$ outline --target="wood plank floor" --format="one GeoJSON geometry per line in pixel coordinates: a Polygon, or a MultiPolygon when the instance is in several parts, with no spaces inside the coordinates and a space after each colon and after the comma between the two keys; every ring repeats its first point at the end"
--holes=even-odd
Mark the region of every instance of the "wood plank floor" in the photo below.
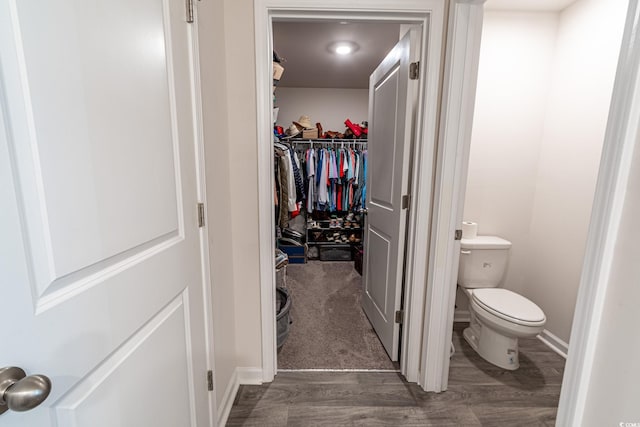
{"type": "Polygon", "coordinates": [[[423,392],[417,385],[407,383],[396,373],[316,372],[283,372],[278,374],[274,382],[260,386],[240,386],[227,425],[232,426],[342,426],[353,425],[376,426],[554,426],[565,360],[536,339],[520,340],[520,369],[516,371],[505,371],[486,362],[471,349],[462,338],[462,331],[466,324],[456,323],[454,329],[454,344],[457,350],[451,360],[449,390],[440,394],[423,392]]]}

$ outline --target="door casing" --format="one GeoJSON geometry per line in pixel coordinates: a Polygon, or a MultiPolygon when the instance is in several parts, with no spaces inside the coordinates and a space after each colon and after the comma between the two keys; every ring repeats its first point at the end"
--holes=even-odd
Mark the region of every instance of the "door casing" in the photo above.
{"type": "MultiPolygon", "coordinates": [[[[415,126],[414,152],[411,181],[412,197],[409,215],[405,280],[405,295],[400,369],[408,381],[421,383],[419,374],[424,363],[421,353],[428,265],[433,189],[433,178],[435,174],[435,155],[437,147],[441,82],[447,9],[449,2],[437,0],[383,0],[350,2],[347,8],[341,0],[308,1],[302,6],[296,0],[255,0],[256,77],[258,166],[259,185],[259,230],[262,348],[262,381],[271,382],[276,372],[275,277],[273,258],[274,239],[273,234],[274,213],[272,207],[273,170],[271,121],[272,117],[271,93],[272,89],[272,20],[301,20],[305,19],[324,20],[356,19],[360,21],[393,21],[406,24],[421,25],[423,29],[420,55],[420,79],[415,126]]],[[[482,9],[482,1],[465,1],[470,8],[482,9]]]]}

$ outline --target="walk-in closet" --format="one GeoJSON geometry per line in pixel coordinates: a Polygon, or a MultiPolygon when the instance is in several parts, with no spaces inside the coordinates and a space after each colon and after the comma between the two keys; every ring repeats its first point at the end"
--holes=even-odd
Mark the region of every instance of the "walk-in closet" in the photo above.
{"type": "MultiPolygon", "coordinates": [[[[372,170],[369,155],[370,76],[400,39],[400,23],[363,23],[343,21],[283,21],[273,23],[274,108],[273,113],[274,135],[273,150],[274,214],[278,369],[353,369],[396,370],[399,365],[391,359],[363,306],[363,265],[366,261],[369,183],[376,170],[372,170]]],[[[392,157],[372,163],[379,166],[382,161],[393,162],[392,157]]]]}

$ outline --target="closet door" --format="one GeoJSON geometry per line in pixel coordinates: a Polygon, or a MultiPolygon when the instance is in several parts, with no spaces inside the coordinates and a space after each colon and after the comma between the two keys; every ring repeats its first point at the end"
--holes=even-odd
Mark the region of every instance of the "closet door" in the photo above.
{"type": "MultiPolygon", "coordinates": [[[[197,222],[196,165],[189,24],[185,22],[184,2],[163,0],[92,0],[18,1],[0,0],[0,225],[0,277],[3,325],[0,331],[0,367],[17,366],[30,374],[44,374],[52,380],[49,397],[27,412],[19,399],[9,406],[0,404],[0,425],[7,427],[29,426],[162,427],[213,425],[208,412],[212,393],[207,390],[207,360],[199,229],[197,222]]],[[[46,382],[31,379],[13,386],[12,396],[29,388],[46,390],[46,382]]],[[[38,403],[36,392],[27,403],[38,403]]]]}
{"type": "Polygon", "coordinates": [[[402,196],[407,193],[411,131],[413,115],[409,92],[418,88],[409,80],[411,33],[407,33],[382,62],[370,77],[369,88],[369,118],[367,188],[368,217],[366,222],[365,255],[363,273],[364,285],[363,308],[391,359],[397,362],[399,349],[399,324],[395,322],[395,312],[400,309],[403,273],[403,267],[407,210],[402,208],[402,196]]]}

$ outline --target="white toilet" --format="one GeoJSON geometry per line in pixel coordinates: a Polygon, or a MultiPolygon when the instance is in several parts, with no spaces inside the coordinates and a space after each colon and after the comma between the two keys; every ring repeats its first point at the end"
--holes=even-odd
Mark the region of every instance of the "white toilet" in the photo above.
{"type": "Polygon", "coordinates": [[[478,354],[491,363],[508,370],[519,369],[518,338],[534,337],[542,331],[546,322],[545,314],[536,304],[524,297],[507,289],[497,288],[505,274],[511,242],[496,236],[478,236],[471,239],[462,238],[458,284],[468,296],[471,319],[470,326],[463,331],[464,338],[478,354]]]}

